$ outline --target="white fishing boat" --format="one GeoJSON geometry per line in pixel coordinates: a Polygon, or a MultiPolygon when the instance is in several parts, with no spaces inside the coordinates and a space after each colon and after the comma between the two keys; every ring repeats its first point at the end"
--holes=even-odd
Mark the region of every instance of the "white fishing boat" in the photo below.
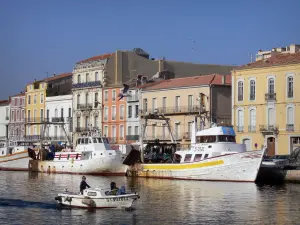
{"type": "Polygon", "coordinates": [[[50,173],[59,173],[80,174],[103,175],[125,175],[127,166],[123,164],[123,156],[119,150],[114,150],[111,148],[107,138],[99,136],[100,135],[95,136],[89,135],[91,136],[85,136],[79,137],[76,141],[76,147],[74,152],[70,149],[65,149],[59,152],[50,152],[50,150],[43,150],[41,159],[36,159],[30,160],[29,168],[31,172],[32,171],[50,173]]]}
{"type": "MultiPolygon", "coordinates": [[[[169,162],[162,162],[150,163],[154,160],[151,160],[147,163],[137,163],[131,167],[127,174],[131,176],[177,179],[200,180],[217,181],[228,181],[253,182],[256,180],[262,161],[265,149],[254,151],[246,151],[246,146],[243,144],[237,144],[235,138],[235,133],[233,127],[219,126],[198,131],[196,130],[197,118],[195,118],[191,139],[191,148],[188,150],[180,150],[175,152],[169,160],[169,162]]],[[[161,148],[156,154],[156,157],[165,153],[161,148]]],[[[127,158],[125,162],[130,160],[127,158]]]]}
{"type": "Polygon", "coordinates": [[[133,203],[141,197],[136,193],[126,193],[119,195],[112,195],[108,189],[95,188],[95,189],[90,188],[83,191],[83,195],[74,193],[69,193],[66,189],[65,193],[58,194],[55,198],[58,204],[64,206],[84,208],[119,208],[119,209],[123,208],[127,209],[131,208],[133,203]]]}
{"type": "Polygon", "coordinates": [[[32,142],[24,141],[17,141],[15,146],[10,148],[6,142],[0,142],[0,170],[15,171],[28,171],[28,165],[31,158],[30,158],[28,153],[28,149],[32,149],[35,147],[34,146],[32,142]]]}

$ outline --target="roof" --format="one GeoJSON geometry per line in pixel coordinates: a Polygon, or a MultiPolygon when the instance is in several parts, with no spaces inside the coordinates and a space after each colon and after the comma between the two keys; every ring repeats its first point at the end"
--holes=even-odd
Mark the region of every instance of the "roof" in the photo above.
{"type": "Polygon", "coordinates": [[[157,81],[159,82],[150,83],[140,86],[143,90],[151,90],[164,89],[175,88],[184,87],[197,86],[213,84],[214,85],[222,85],[222,77],[225,76],[225,85],[231,85],[231,75],[230,75],[210,74],[212,75],[204,75],[191,77],[179,78],[157,81]]]}
{"type": "Polygon", "coordinates": [[[270,57],[271,58],[264,59],[247,64],[240,67],[236,68],[236,70],[242,69],[259,68],[266,67],[279,66],[293,64],[300,64],[300,52],[296,53],[279,53],[270,57]]]}
{"type": "Polygon", "coordinates": [[[0,100],[0,105],[8,105],[9,104],[9,100],[0,100]]]}
{"type": "Polygon", "coordinates": [[[109,54],[105,54],[91,57],[87,59],[77,62],[76,64],[78,63],[82,63],[98,60],[103,60],[108,58],[113,55],[115,55],[115,53],[107,53],[109,54]]]}
{"type": "Polygon", "coordinates": [[[22,92],[21,93],[10,96],[11,97],[25,96],[25,92],[24,91],[22,92]]]}
{"type": "Polygon", "coordinates": [[[72,73],[61,73],[63,74],[56,75],[45,79],[45,81],[51,81],[64,78],[69,77],[73,76],[72,75],[72,73]]]}

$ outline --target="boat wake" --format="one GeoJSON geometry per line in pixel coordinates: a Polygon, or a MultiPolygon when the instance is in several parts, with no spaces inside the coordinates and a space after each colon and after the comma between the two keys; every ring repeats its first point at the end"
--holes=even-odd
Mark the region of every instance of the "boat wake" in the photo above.
{"type": "Polygon", "coordinates": [[[17,199],[12,199],[0,198],[0,207],[9,207],[26,208],[34,208],[51,209],[56,209],[57,207],[57,205],[52,203],[39,202],[29,201],[17,199]]]}

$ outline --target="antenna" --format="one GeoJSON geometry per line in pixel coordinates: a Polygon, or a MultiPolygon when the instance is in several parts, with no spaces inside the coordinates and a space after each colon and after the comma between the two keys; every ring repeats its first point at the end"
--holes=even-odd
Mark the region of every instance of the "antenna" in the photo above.
{"type": "Polygon", "coordinates": [[[251,52],[250,54],[250,58],[251,64],[253,61],[253,56],[251,52]]]}

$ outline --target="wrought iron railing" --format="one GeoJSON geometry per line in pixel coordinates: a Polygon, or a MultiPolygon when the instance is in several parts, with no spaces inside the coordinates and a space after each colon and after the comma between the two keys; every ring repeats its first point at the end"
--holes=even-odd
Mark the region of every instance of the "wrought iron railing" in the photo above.
{"type": "Polygon", "coordinates": [[[172,114],[189,113],[199,113],[200,107],[198,106],[176,106],[172,107],[161,107],[150,109],[151,108],[141,110],[142,116],[147,112],[151,112],[151,113],[155,112],[167,114],[172,114]]]}
{"type": "Polygon", "coordinates": [[[286,124],[286,131],[294,131],[294,124],[286,124]]]}
{"type": "Polygon", "coordinates": [[[266,93],[265,96],[265,100],[268,101],[276,101],[276,93],[266,93]]]}
{"type": "Polygon", "coordinates": [[[88,103],[84,104],[77,104],[77,109],[84,110],[91,110],[93,108],[93,104],[91,103],[88,103]]]}
{"type": "Polygon", "coordinates": [[[295,92],[291,91],[288,91],[288,98],[293,98],[294,95],[292,94],[295,92]]]}
{"type": "Polygon", "coordinates": [[[259,128],[260,132],[271,132],[278,131],[278,125],[274,125],[276,124],[272,125],[260,125],[259,128]]]}
{"type": "Polygon", "coordinates": [[[73,89],[82,88],[97,87],[102,87],[102,85],[100,81],[89,81],[91,82],[86,82],[74,84],[72,86],[73,89]]]}
{"type": "Polygon", "coordinates": [[[237,126],[236,128],[237,132],[243,132],[244,130],[244,126],[237,126]]]}
{"type": "Polygon", "coordinates": [[[126,135],[126,140],[139,140],[139,135],[126,135]]]}

